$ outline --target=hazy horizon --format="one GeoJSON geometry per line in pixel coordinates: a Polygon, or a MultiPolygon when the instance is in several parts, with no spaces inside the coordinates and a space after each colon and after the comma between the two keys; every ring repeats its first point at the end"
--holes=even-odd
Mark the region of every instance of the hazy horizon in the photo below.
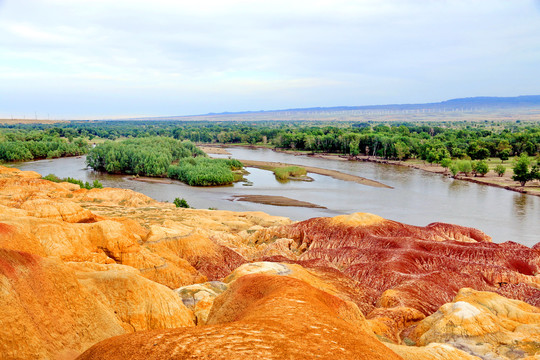
{"type": "Polygon", "coordinates": [[[392,0],[283,1],[205,0],[198,2],[159,0],[152,2],[142,0],[96,1],[72,0],[0,0],[0,118],[83,119],[196,115],[200,114],[319,107],[427,103],[465,97],[488,96],[508,97],[540,94],[540,2],[532,0],[507,1],[503,0],[448,1],[392,0]]]}

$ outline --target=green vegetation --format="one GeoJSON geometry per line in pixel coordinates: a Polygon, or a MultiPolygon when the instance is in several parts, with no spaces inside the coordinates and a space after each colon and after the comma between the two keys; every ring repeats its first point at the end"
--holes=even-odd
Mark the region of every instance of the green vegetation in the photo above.
{"type": "Polygon", "coordinates": [[[177,179],[191,186],[211,186],[232,184],[235,179],[232,170],[240,169],[242,165],[239,161],[231,159],[211,159],[203,157],[191,158],[182,159],[175,165],[170,166],[167,173],[169,178],[177,179]]]}
{"type": "Polygon", "coordinates": [[[521,186],[525,186],[526,182],[537,179],[540,179],[540,170],[538,164],[534,165],[530,168],[531,164],[531,161],[525,152],[517,160],[513,167],[514,176],[512,176],[513,180],[520,182],[521,186]]]}
{"type": "Polygon", "coordinates": [[[506,167],[504,165],[500,164],[499,164],[495,166],[494,170],[497,174],[500,178],[501,177],[505,174],[506,170],[506,167]]]}
{"type": "Polygon", "coordinates": [[[489,167],[486,161],[480,160],[481,161],[477,161],[473,162],[472,166],[475,176],[479,174],[482,176],[485,176],[489,171],[489,167]]]}
{"type": "Polygon", "coordinates": [[[70,142],[66,139],[55,138],[48,136],[27,137],[22,134],[18,134],[22,136],[3,136],[3,140],[0,141],[0,161],[9,162],[48,158],[56,158],[66,156],[78,156],[86,153],[89,147],[87,142],[80,138],[73,140],[70,142]]]}
{"type": "Polygon", "coordinates": [[[165,176],[182,181],[192,186],[206,186],[231,184],[235,179],[232,171],[241,169],[242,165],[239,161],[232,159],[210,159],[190,141],[180,141],[170,138],[158,137],[129,139],[116,142],[109,141],[99,145],[90,151],[87,157],[87,164],[96,170],[106,172],[160,177],[165,176]]]}
{"type": "MultiPolygon", "coordinates": [[[[186,163],[181,159],[205,157],[191,142],[230,144],[256,144],[261,146],[312,153],[332,153],[345,154],[351,157],[364,156],[395,160],[417,159],[432,164],[439,164],[455,175],[473,173],[482,175],[485,168],[484,164],[470,161],[486,161],[494,167],[493,159],[500,159],[507,169],[512,166],[505,161],[527,152],[530,156],[540,156],[540,125],[533,121],[473,121],[376,122],[338,122],[329,127],[329,122],[303,121],[286,122],[188,121],[111,121],[71,122],[51,124],[34,124],[0,125],[0,161],[14,161],[83,154],[89,150],[88,141],[99,144],[89,153],[88,164],[95,169],[112,173],[154,176],[166,176],[170,173],[177,178],[196,184],[230,183],[230,173],[217,164],[208,169],[217,174],[208,178],[201,175],[202,169],[209,164],[186,163]]],[[[233,172],[233,182],[242,176],[239,172],[233,172]]],[[[529,164],[527,172],[533,170],[529,164]]]]}
{"type": "Polygon", "coordinates": [[[470,160],[460,160],[456,162],[459,172],[464,173],[467,177],[472,171],[472,164],[470,160]]]}
{"type": "Polygon", "coordinates": [[[88,181],[84,182],[81,180],[75,179],[70,177],[64,178],[60,178],[53,174],[49,174],[41,178],[50,181],[59,183],[60,182],[67,182],[79,185],[82,188],[80,189],[84,188],[89,190],[93,188],[103,188],[103,185],[96,178],[91,185],[88,181]]]}
{"type": "Polygon", "coordinates": [[[286,180],[292,177],[296,177],[305,176],[307,173],[306,169],[301,167],[295,166],[291,166],[289,167],[283,167],[273,168],[272,171],[274,172],[276,179],[281,180],[286,180]]]}
{"type": "Polygon", "coordinates": [[[196,156],[205,156],[205,154],[193,144],[187,140],[183,142],[169,138],[161,137],[151,137],[149,138],[143,138],[129,139],[116,142],[108,141],[102,144],[98,145],[89,152],[87,158],[87,164],[95,170],[109,172],[107,173],[128,174],[150,176],[162,176],[166,175],[169,167],[173,161],[178,161],[181,159],[196,156]]]}
{"type": "Polygon", "coordinates": [[[187,202],[184,198],[180,199],[181,198],[175,198],[173,202],[174,203],[176,207],[186,208],[190,208],[190,207],[187,202]]]}

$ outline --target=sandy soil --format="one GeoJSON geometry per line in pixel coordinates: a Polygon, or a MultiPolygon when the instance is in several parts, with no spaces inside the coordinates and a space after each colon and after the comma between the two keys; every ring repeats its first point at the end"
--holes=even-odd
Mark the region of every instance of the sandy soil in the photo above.
{"type": "Polygon", "coordinates": [[[234,195],[232,201],[244,201],[262,204],[278,206],[291,206],[298,207],[315,208],[319,208],[326,209],[326,207],[303,201],[301,201],[281,196],[257,195],[234,195]]]}
{"type": "Polygon", "coordinates": [[[351,181],[364,185],[376,187],[391,188],[392,187],[376,181],[358,176],[348,174],[340,172],[335,170],[331,170],[314,167],[299,165],[276,162],[259,161],[251,160],[244,160],[238,159],[245,165],[243,166],[248,166],[265,169],[279,167],[300,166],[304,168],[309,172],[313,173],[332,177],[340,180],[351,181]]]}
{"type": "Polygon", "coordinates": [[[214,154],[227,155],[231,155],[231,153],[222,148],[218,146],[204,145],[198,145],[197,147],[203,151],[208,154],[214,154]]]}

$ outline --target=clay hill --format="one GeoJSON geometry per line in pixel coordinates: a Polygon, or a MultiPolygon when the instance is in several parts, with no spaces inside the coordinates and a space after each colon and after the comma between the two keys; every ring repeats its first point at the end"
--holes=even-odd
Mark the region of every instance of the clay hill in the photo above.
{"type": "Polygon", "coordinates": [[[0,359],[328,359],[540,359],[540,243],[531,248],[512,242],[495,245],[487,235],[474,229],[436,222],[424,227],[411,226],[364,213],[296,222],[258,212],[241,213],[215,210],[180,209],[128,190],[106,188],[86,190],[72,184],[47,182],[38,174],[0,166],[0,359]]]}

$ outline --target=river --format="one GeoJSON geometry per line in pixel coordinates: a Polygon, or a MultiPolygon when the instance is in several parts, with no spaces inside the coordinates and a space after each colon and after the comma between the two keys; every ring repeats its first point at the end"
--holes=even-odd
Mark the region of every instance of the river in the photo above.
{"type": "Polygon", "coordinates": [[[19,169],[36,171],[44,175],[52,173],[60,177],[72,177],[86,181],[97,179],[107,186],[131,189],[145,194],[160,201],[173,201],[176,197],[185,198],[192,207],[240,211],[263,211],[270,214],[285,216],[295,220],[301,220],[321,216],[332,216],[357,212],[368,212],[393,220],[409,224],[424,226],[432,222],[446,222],[480,229],[492,237],[494,242],[514,241],[531,247],[540,240],[540,197],[525,195],[503,189],[452,179],[444,176],[406,167],[372,163],[330,160],[275,152],[267,149],[230,148],[233,157],[239,159],[281,162],[337,170],[375,180],[390,185],[393,189],[377,188],[331,178],[323,175],[308,174],[314,182],[292,181],[284,183],[277,182],[271,172],[248,167],[250,173],[247,177],[254,185],[245,187],[241,182],[225,187],[191,187],[179,182],[171,184],[149,183],[131,180],[126,176],[102,174],[86,168],[85,157],[33,161],[13,164],[19,169]],[[281,207],[231,200],[234,195],[278,195],[309,202],[326,207],[328,209],[290,207],[281,207]]]}

